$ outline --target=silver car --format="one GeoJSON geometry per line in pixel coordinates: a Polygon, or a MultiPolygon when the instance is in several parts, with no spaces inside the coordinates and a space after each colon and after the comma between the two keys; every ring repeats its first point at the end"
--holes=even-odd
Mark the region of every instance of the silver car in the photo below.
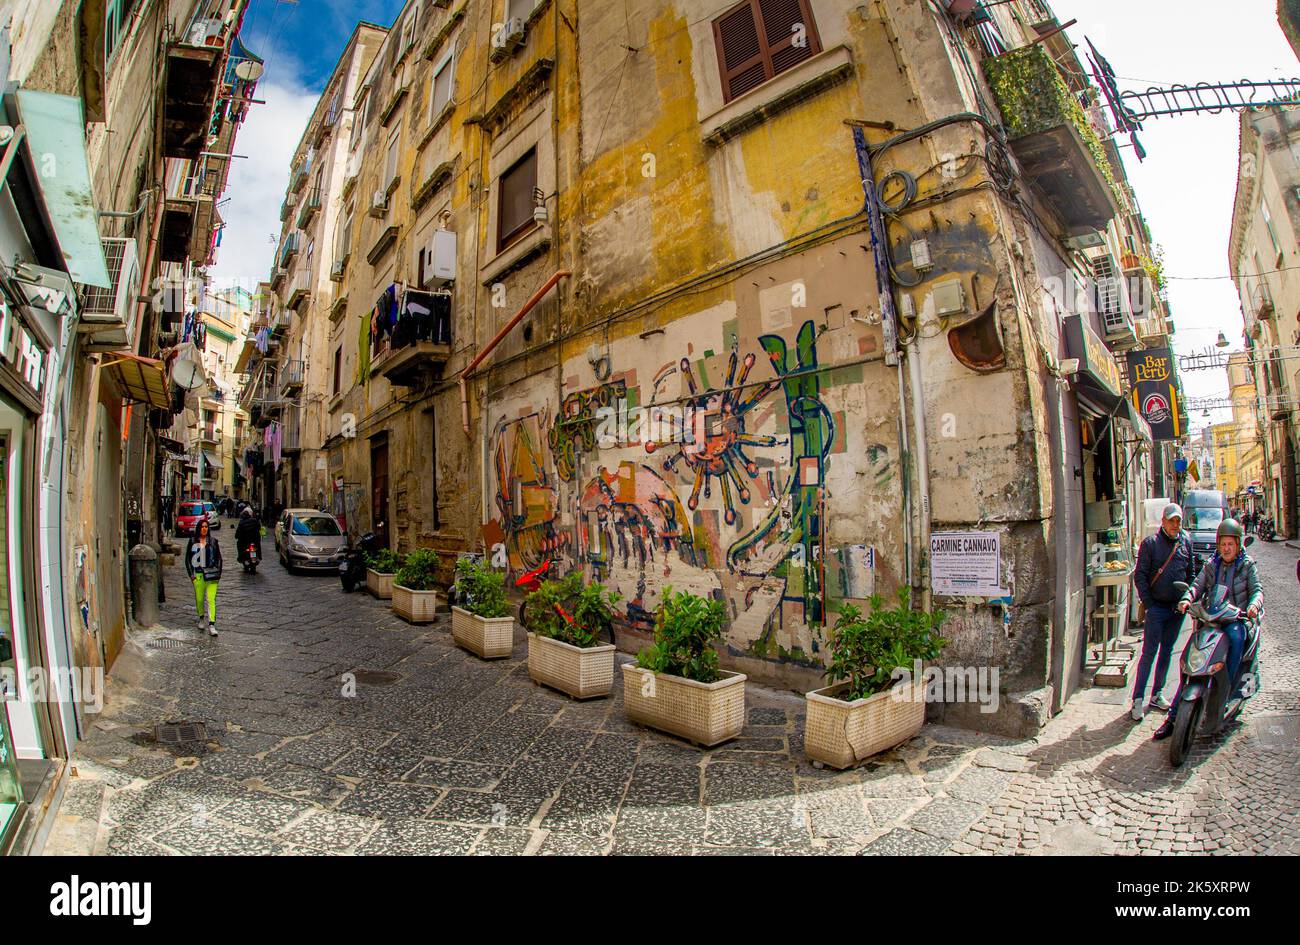
{"type": "Polygon", "coordinates": [[[284,510],[275,528],[275,542],[280,562],[291,574],[295,569],[337,572],[339,563],[345,558],[347,549],[347,536],[333,516],[315,509],[300,508],[284,510]]]}

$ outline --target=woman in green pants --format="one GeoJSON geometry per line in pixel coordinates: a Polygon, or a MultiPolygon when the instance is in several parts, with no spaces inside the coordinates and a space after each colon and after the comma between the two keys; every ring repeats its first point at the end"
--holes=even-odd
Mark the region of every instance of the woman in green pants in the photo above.
{"type": "Polygon", "coordinates": [[[204,603],[207,603],[207,629],[210,636],[217,637],[215,617],[218,586],[222,570],[222,559],[218,541],[210,534],[209,525],[205,517],[200,519],[186,549],[186,568],[195,588],[197,610],[200,630],[204,624],[204,603]]]}

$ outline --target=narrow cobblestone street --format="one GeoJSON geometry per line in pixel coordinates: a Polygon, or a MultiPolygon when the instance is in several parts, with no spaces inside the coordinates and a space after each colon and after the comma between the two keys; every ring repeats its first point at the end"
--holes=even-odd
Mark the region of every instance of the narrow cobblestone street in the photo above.
{"type": "Polygon", "coordinates": [[[411,627],[366,594],[343,595],[334,577],[290,576],[272,559],[253,577],[230,565],[220,587],[220,638],[211,641],[194,627],[192,598],[180,564],[169,568],[162,629],[136,635],[110,675],[104,710],[79,750],[48,853],[161,854],[272,854],[923,853],[1300,852],[1300,724],[1295,552],[1280,544],[1254,548],[1269,599],[1263,687],[1242,720],[1213,743],[1202,742],[1182,770],[1171,770],[1164,745],[1149,741],[1160,713],[1135,726],[1127,718],[1123,691],[1083,691],[1036,739],[1019,742],[938,726],[854,772],[815,770],[802,754],[803,702],[797,695],[750,688],[744,736],[708,752],[627,723],[620,696],[580,704],[532,684],[519,639],[512,659],[485,663],[453,646],[445,619],[428,627],[411,627]],[[168,750],[153,743],[154,725],[179,720],[205,722],[209,740],[168,750]],[[356,697],[343,697],[343,673],[357,674],[356,697]]]}

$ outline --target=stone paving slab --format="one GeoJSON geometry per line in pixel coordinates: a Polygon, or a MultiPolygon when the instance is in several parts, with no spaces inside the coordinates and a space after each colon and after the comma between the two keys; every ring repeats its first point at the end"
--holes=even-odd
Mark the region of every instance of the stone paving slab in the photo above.
{"type": "Polygon", "coordinates": [[[817,769],[802,755],[804,708],[799,696],[750,686],[742,737],[707,751],[627,722],[618,689],[608,698],[579,704],[529,681],[522,646],[507,660],[484,662],[452,645],[446,616],[423,628],[408,625],[366,594],[344,595],[335,578],[288,575],[272,560],[255,575],[228,573],[220,589],[221,636],[212,641],[195,628],[181,567],[167,568],[168,596],[160,628],[133,633],[108,682],[105,708],[81,744],[48,851],[114,855],[324,855],[459,854],[490,855],[916,855],[1005,853],[1300,852],[1300,705],[1300,611],[1294,591],[1294,552],[1279,544],[1254,549],[1270,597],[1263,687],[1240,723],[1198,747],[1183,770],[1170,769],[1164,746],[1148,740],[1159,714],[1133,725],[1115,691],[1084,690],[1034,739],[1018,741],[938,726],[848,772],[817,769]],[[150,739],[155,723],[182,719],[207,721],[209,741],[163,749],[150,739]],[[346,696],[348,674],[363,669],[394,672],[392,684],[360,683],[346,696]]]}

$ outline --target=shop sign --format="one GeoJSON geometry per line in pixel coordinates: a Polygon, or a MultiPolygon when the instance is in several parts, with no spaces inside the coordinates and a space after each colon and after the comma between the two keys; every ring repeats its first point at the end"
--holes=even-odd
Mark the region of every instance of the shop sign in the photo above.
{"type": "Polygon", "coordinates": [[[992,598],[1009,596],[1009,591],[1002,587],[1000,576],[1000,532],[975,531],[933,533],[931,537],[930,557],[932,590],[936,595],[988,597],[992,598]]]}
{"type": "Polygon", "coordinates": [[[40,395],[44,373],[46,352],[23,324],[16,310],[6,298],[0,298],[0,360],[10,365],[22,378],[33,394],[40,395]]]}
{"type": "Polygon", "coordinates": [[[1071,315],[1064,320],[1067,348],[1071,356],[1080,359],[1080,370],[1114,397],[1122,397],[1121,377],[1118,366],[1110,351],[1082,315],[1071,315]]]}
{"type": "Polygon", "coordinates": [[[1179,418],[1180,412],[1174,380],[1173,358],[1169,348],[1155,348],[1127,353],[1127,364],[1134,405],[1150,426],[1153,438],[1158,441],[1176,440],[1181,434],[1179,418]]]}

